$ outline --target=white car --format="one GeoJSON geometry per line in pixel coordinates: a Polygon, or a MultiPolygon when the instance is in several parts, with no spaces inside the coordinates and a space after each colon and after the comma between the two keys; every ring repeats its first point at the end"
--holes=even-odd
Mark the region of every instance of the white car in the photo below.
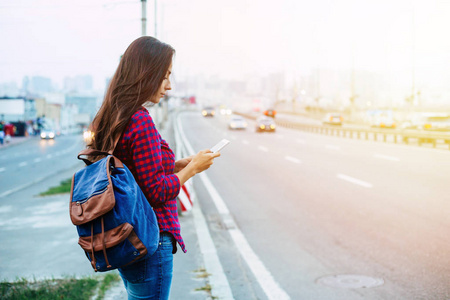
{"type": "Polygon", "coordinates": [[[233,129],[231,130],[237,129],[241,129],[245,130],[247,128],[248,124],[246,120],[243,117],[239,116],[231,116],[230,120],[228,124],[229,129],[233,129]]]}
{"type": "Polygon", "coordinates": [[[40,135],[41,139],[54,139],[56,134],[55,135],[55,131],[51,129],[42,129],[40,135]]]}
{"type": "Polygon", "coordinates": [[[417,123],[417,129],[421,130],[432,131],[450,131],[450,115],[445,113],[435,113],[433,114],[424,114],[417,123]]]}

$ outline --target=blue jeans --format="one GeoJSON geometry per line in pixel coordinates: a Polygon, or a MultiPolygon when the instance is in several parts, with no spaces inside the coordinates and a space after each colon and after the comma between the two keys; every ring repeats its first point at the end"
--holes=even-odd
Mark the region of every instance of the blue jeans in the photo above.
{"type": "Polygon", "coordinates": [[[169,299],[173,270],[173,253],[176,246],[174,237],[171,233],[165,232],[160,233],[160,243],[158,248],[153,255],[143,260],[128,266],[118,269],[122,278],[127,291],[129,300],[144,299],[165,300],[169,299]]]}

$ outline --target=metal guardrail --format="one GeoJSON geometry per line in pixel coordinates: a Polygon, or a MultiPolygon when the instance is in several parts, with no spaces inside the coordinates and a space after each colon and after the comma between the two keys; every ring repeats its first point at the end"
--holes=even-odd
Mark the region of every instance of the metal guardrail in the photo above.
{"type": "MultiPolygon", "coordinates": [[[[279,119],[275,119],[276,124],[283,127],[301,130],[308,132],[351,138],[363,139],[367,140],[388,142],[408,144],[415,142],[420,146],[424,144],[432,144],[433,148],[435,148],[439,145],[446,145],[450,150],[450,134],[445,134],[433,132],[425,132],[414,130],[384,129],[358,128],[347,128],[339,126],[327,125],[313,125],[279,119]]],[[[257,119],[254,115],[236,112],[234,113],[250,119],[257,119]]]]}

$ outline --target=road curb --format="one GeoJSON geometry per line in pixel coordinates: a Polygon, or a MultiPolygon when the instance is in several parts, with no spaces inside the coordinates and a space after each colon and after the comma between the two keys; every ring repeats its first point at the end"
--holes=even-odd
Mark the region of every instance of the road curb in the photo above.
{"type": "Polygon", "coordinates": [[[4,141],[4,144],[0,146],[0,150],[12,147],[23,144],[24,143],[28,142],[34,139],[33,137],[25,137],[19,141],[15,141],[14,143],[5,143],[4,141]]]}

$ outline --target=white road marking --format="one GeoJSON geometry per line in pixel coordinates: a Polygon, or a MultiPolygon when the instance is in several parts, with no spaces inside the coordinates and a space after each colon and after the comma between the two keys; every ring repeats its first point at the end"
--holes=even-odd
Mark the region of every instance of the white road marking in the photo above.
{"type": "Polygon", "coordinates": [[[267,148],[263,146],[258,146],[258,149],[262,151],[267,152],[269,151],[268,148],[267,148]]]}
{"type": "Polygon", "coordinates": [[[199,244],[203,257],[206,269],[209,274],[211,274],[209,278],[211,282],[213,290],[212,293],[220,299],[233,299],[232,292],[218,256],[217,251],[209,231],[207,224],[200,207],[199,201],[196,202],[193,208],[194,221],[199,244]]]}
{"type": "Polygon", "coordinates": [[[19,162],[19,167],[23,167],[27,165],[27,162],[21,162],[20,164],[19,162]]]}
{"type": "Polygon", "coordinates": [[[38,163],[42,161],[42,159],[40,158],[36,158],[35,160],[34,158],[34,163],[38,163]]]}
{"type": "Polygon", "coordinates": [[[250,246],[242,233],[239,229],[233,229],[228,231],[229,232],[235,244],[246,262],[252,271],[258,282],[265,293],[268,299],[273,300],[289,300],[290,298],[288,294],[283,290],[275,280],[270,272],[266,268],[263,263],[255,253],[250,246]]]}
{"type": "Polygon", "coordinates": [[[48,159],[52,158],[54,156],[51,154],[49,154],[45,157],[48,159]]]}
{"type": "Polygon", "coordinates": [[[337,176],[338,178],[349,182],[355,184],[368,188],[372,188],[373,186],[373,185],[369,183],[352,177],[342,174],[338,174],[337,176]]]}
{"type": "Polygon", "coordinates": [[[0,172],[4,172],[6,169],[7,168],[0,168],[0,172]]]}
{"type": "Polygon", "coordinates": [[[250,144],[248,143],[250,142],[246,140],[242,140],[242,143],[246,145],[250,144]]]}
{"type": "MultiPolygon", "coordinates": [[[[198,240],[205,267],[207,271],[212,276],[209,276],[209,280],[211,287],[211,293],[220,299],[231,300],[233,297],[229,283],[221,264],[214,244],[204,217],[200,207],[199,201],[197,201],[193,206],[194,222],[198,240]]],[[[178,117],[176,130],[186,148],[188,156],[195,153],[189,142],[188,142],[180,125],[180,120],[178,117]]]]}
{"type": "Polygon", "coordinates": [[[390,156],[379,154],[374,154],[374,157],[377,158],[383,159],[391,161],[400,161],[400,159],[396,157],[390,156]]]}
{"type": "MultiPolygon", "coordinates": [[[[215,205],[223,220],[227,225],[230,234],[237,248],[252,272],[269,300],[286,300],[290,299],[286,292],[281,288],[259,258],[254,252],[248,243],[244,236],[235,223],[225,203],[205,173],[200,173],[199,176],[203,182],[215,205]]],[[[216,296],[220,299],[233,299],[232,293],[225,275],[219,261],[215,264],[208,265],[210,258],[218,259],[212,239],[208,246],[211,247],[206,253],[202,246],[202,242],[198,241],[202,250],[207,272],[214,275],[209,276],[212,288],[212,295],[216,296]],[[217,280],[220,278],[214,279],[214,276],[217,271],[222,278],[222,282],[217,280]],[[212,266],[218,267],[215,272],[209,268],[212,266]],[[219,291],[224,292],[223,296],[218,294],[219,291]],[[215,288],[217,284],[219,289],[215,288]]],[[[180,119],[178,119],[178,130],[189,155],[195,153],[193,149],[185,136],[182,128],[180,125],[180,119]]],[[[210,239],[209,231],[199,233],[197,228],[197,233],[199,240],[205,236],[210,239]]],[[[200,213],[199,218],[204,219],[197,201],[192,211],[196,210],[200,213]]],[[[197,225],[197,215],[194,219],[197,225]]]]}
{"type": "Polygon", "coordinates": [[[66,168],[62,168],[64,169],[54,171],[47,175],[28,182],[25,184],[18,186],[17,187],[10,190],[3,192],[5,193],[0,194],[0,198],[2,198],[8,195],[16,192],[21,190],[38,183],[61,172],[71,169],[80,164],[78,162],[75,164],[70,165],[66,168]]]}
{"type": "Polygon", "coordinates": [[[326,145],[325,147],[328,149],[336,150],[340,150],[341,149],[340,146],[332,145],[326,145]]]}
{"type": "Polygon", "coordinates": [[[301,163],[301,160],[298,159],[290,156],[285,156],[285,159],[292,162],[299,164],[301,163]]]}

